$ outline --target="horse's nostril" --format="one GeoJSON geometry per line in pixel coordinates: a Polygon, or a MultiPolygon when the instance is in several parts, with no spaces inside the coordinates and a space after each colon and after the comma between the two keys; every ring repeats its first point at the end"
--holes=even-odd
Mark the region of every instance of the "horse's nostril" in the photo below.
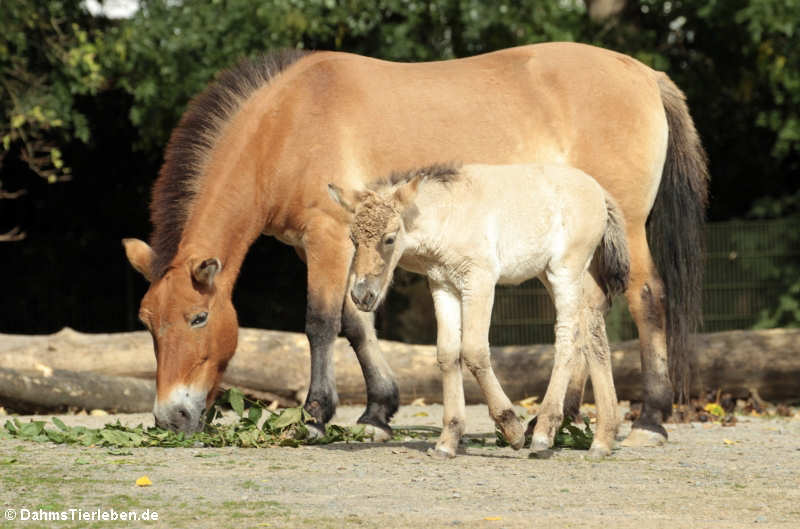
{"type": "Polygon", "coordinates": [[[184,420],[189,418],[189,414],[187,410],[183,408],[182,408],[178,410],[178,413],[183,420],[184,418],[184,420]]]}

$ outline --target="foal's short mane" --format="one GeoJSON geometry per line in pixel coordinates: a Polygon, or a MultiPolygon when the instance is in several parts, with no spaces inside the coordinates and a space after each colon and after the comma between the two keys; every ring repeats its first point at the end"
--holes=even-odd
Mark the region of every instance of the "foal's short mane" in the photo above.
{"type": "Polygon", "coordinates": [[[449,183],[458,179],[461,173],[461,163],[450,162],[448,163],[439,163],[424,167],[403,171],[394,171],[382,180],[375,183],[377,187],[388,186],[392,186],[407,182],[421,175],[423,182],[432,181],[430,182],[449,183]]]}
{"type": "Polygon", "coordinates": [[[275,51],[260,57],[242,60],[239,64],[221,73],[216,80],[200,94],[191,100],[178,125],[173,131],[165,152],[165,160],[153,189],[151,204],[151,221],[154,227],[150,242],[156,254],[152,267],[153,277],[161,277],[175,255],[191,205],[197,194],[198,182],[202,176],[204,166],[223,128],[251,95],[281,72],[309,53],[303,50],[288,49],[275,51]]]}

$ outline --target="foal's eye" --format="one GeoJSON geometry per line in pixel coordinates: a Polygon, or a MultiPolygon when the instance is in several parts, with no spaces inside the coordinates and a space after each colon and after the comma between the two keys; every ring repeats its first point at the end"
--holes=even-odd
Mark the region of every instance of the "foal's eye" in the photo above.
{"type": "Polygon", "coordinates": [[[190,323],[190,327],[197,328],[202,327],[206,325],[208,317],[208,312],[201,312],[194,316],[190,323]]]}
{"type": "Polygon", "coordinates": [[[395,236],[393,235],[388,235],[384,240],[384,244],[388,246],[394,244],[395,240],[395,236]]]}

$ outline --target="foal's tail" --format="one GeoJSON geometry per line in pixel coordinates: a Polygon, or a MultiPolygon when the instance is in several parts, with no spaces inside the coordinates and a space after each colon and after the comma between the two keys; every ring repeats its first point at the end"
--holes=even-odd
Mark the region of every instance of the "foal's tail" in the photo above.
{"type": "Polygon", "coordinates": [[[707,158],[687,107],[684,94],[665,74],[658,81],[667,120],[669,132],[667,152],[660,185],[647,225],[649,244],[654,256],[656,267],[664,283],[666,298],[666,328],[670,374],[679,402],[686,402],[689,396],[690,370],[689,334],[695,332],[702,323],[702,286],[704,251],[704,235],[703,231],[708,195],[708,181],[707,158]]]}
{"type": "Polygon", "coordinates": [[[611,195],[604,191],[607,214],[606,228],[596,254],[597,269],[600,281],[610,301],[615,295],[624,293],[627,288],[630,272],[630,259],[625,232],[625,221],[621,209],[611,195]]]}

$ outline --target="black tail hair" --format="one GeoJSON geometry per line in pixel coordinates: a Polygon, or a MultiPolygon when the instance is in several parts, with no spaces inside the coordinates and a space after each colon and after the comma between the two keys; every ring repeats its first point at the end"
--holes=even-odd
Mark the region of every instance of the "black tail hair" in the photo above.
{"type": "Polygon", "coordinates": [[[705,214],[708,198],[708,180],[707,157],[687,107],[684,94],[665,74],[658,82],[669,128],[668,148],[660,186],[647,225],[648,238],[657,268],[665,287],[666,303],[667,344],[669,359],[670,376],[679,403],[687,402],[689,397],[692,357],[687,338],[702,325],[702,288],[705,244],[704,233],[705,214]]]}
{"type": "Polygon", "coordinates": [[[630,258],[625,231],[625,221],[621,209],[610,195],[606,192],[607,226],[600,245],[596,253],[596,257],[598,265],[598,275],[609,301],[616,295],[624,293],[628,286],[630,271],[630,258]]]}

